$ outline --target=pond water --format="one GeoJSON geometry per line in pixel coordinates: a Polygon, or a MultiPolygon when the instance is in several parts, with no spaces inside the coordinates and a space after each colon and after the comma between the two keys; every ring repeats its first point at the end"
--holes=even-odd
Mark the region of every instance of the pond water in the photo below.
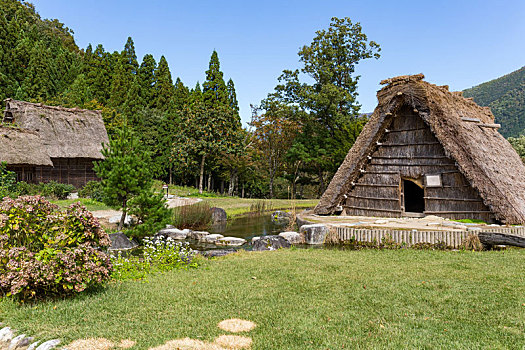
{"type": "MultiPolygon", "coordinates": [[[[285,230],[286,226],[276,224],[272,222],[271,215],[261,215],[257,216],[251,215],[247,215],[228,220],[227,222],[210,227],[207,231],[213,234],[220,234],[224,236],[238,237],[246,239],[249,244],[254,236],[276,235],[285,230]]],[[[202,250],[219,249],[223,249],[226,247],[218,247],[213,244],[191,241],[190,245],[192,249],[202,250]]]]}

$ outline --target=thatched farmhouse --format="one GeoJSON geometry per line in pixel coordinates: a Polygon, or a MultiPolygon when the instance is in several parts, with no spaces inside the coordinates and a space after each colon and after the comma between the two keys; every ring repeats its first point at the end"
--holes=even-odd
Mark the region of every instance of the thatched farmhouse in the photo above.
{"type": "Polygon", "coordinates": [[[108,136],[100,112],[96,111],[49,106],[8,99],[3,120],[5,125],[13,126],[0,128],[0,161],[6,161],[9,169],[17,173],[18,180],[30,182],[48,182],[52,180],[80,187],[89,181],[97,179],[93,169],[93,161],[102,159],[101,149],[103,143],[108,144],[108,136]]]}
{"type": "Polygon", "coordinates": [[[315,209],[315,213],[325,215],[332,214],[392,217],[434,215],[455,219],[480,219],[487,222],[499,221],[507,224],[520,224],[525,222],[525,168],[520,158],[504,137],[499,134],[490,109],[478,106],[470,99],[464,98],[460,92],[449,92],[447,86],[437,86],[423,81],[424,76],[420,74],[389,79],[380,82],[386,86],[378,92],[378,106],[337,172],[315,209]]]}

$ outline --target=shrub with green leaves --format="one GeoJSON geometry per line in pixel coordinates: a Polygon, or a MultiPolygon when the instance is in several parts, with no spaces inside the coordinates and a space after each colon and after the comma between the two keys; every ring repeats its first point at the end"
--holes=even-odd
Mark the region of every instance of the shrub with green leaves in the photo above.
{"type": "Polygon", "coordinates": [[[16,173],[11,171],[7,170],[7,162],[0,162],[0,199],[9,196],[17,196],[16,177],[16,173]]]}
{"type": "Polygon", "coordinates": [[[10,296],[15,296],[22,300],[26,300],[69,295],[82,291],[90,287],[101,284],[109,279],[112,268],[110,258],[100,249],[110,245],[109,237],[100,226],[98,222],[87,209],[78,203],[73,204],[63,211],[40,196],[23,196],[16,199],[6,198],[0,203],[0,293],[10,296]]]}
{"type": "Polygon", "coordinates": [[[79,197],[86,198],[90,198],[96,201],[100,202],[104,202],[104,192],[101,181],[90,181],[86,183],[86,184],[83,188],[78,191],[78,193],[79,197]]]}
{"type": "Polygon", "coordinates": [[[45,197],[49,199],[65,199],[76,189],[73,185],[58,183],[55,181],[51,181],[47,183],[32,184],[24,182],[19,182],[16,184],[18,195],[40,195],[45,197]]]}

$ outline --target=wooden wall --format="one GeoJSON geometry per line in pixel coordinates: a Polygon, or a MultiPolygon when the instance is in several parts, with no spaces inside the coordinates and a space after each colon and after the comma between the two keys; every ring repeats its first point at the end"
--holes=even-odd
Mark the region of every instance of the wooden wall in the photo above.
{"type": "Polygon", "coordinates": [[[405,107],[393,116],[391,124],[387,127],[388,131],[379,142],[355,184],[347,194],[347,198],[344,205],[346,215],[380,216],[385,217],[398,217],[405,216],[402,179],[410,179],[424,186],[425,215],[436,215],[447,218],[460,219],[478,219],[488,222],[493,222],[493,216],[483,202],[478,192],[471,187],[467,180],[458,170],[454,161],[446,156],[442,146],[422,119],[412,109],[405,107]],[[441,175],[442,187],[425,187],[424,182],[424,175],[441,175]]]}
{"type": "Polygon", "coordinates": [[[7,170],[15,172],[17,177],[17,182],[19,181],[23,181],[28,183],[32,183],[34,182],[35,170],[35,166],[29,165],[7,165],[7,170]]]}
{"type": "Polygon", "coordinates": [[[93,163],[94,159],[80,158],[51,158],[54,165],[53,167],[45,166],[35,167],[35,182],[44,182],[55,181],[60,183],[71,184],[78,188],[83,187],[88,181],[99,180],[96,175],[93,169],[93,163]]]}

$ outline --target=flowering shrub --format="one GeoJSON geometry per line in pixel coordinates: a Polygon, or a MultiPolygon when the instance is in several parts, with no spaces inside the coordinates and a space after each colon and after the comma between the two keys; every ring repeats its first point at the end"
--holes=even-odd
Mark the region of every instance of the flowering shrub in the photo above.
{"type": "Polygon", "coordinates": [[[53,296],[60,296],[80,292],[91,286],[98,285],[109,279],[111,270],[111,260],[99,248],[109,246],[111,241],[92,214],[78,203],[73,204],[63,211],[40,196],[24,196],[16,199],[5,198],[0,204],[0,292],[18,297],[23,300],[53,296]]]}
{"type": "Polygon", "coordinates": [[[117,280],[138,279],[142,279],[146,278],[147,274],[166,271],[174,269],[186,269],[192,267],[197,267],[197,263],[194,260],[195,253],[186,242],[177,242],[171,238],[157,237],[151,238],[147,237],[143,240],[144,244],[143,257],[131,256],[124,256],[119,251],[117,255],[111,257],[113,268],[112,277],[117,280]]]}

